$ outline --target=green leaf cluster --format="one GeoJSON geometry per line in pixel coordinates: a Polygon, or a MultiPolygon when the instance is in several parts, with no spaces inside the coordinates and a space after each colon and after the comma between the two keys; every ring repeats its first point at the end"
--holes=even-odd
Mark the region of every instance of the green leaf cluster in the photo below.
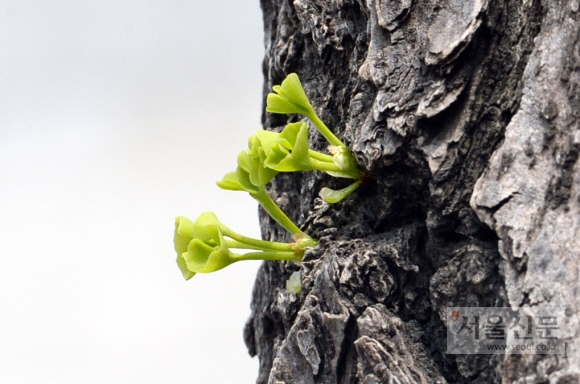
{"type": "MultiPolygon", "coordinates": [[[[365,173],[358,168],[355,158],[342,141],[336,137],[318,116],[314,110],[304,91],[298,76],[293,73],[288,75],[281,85],[273,87],[274,93],[270,93],[267,97],[266,111],[279,114],[300,114],[308,118],[314,126],[327,140],[331,144],[328,148],[330,155],[320,153],[308,148],[308,131],[305,123],[290,123],[279,135],[281,136],[288,130],[285,136],[294,139],[294,141],[288,140],[291,146],[283,146],[286,152],[278,150],[278,145],[269,150],[275,154],[269,157],[269,161],[264,162],[264,166],[282,172],[317,170],[324,171],[335,177],[356,179],[354,183],[347,187],[337,191],[325,188],[321,191],[320,196],[329,203],[336,203],[353,193],[360,185],[365,173]],[[276,159],[281,159],[282,163],[277,163],[276,159]]],[[[255,135],[277,135],[272,132],[262,131],[255,135]]],[[[265,141],[264,146],[268,146],[265,141]]]]}
{"type": "MultiPolygon", "coordinates": [[[[286,260],[301,261],[306,249],[317,245],[317,241],[301,231],[270,197],[265,188],[268,183],[280,172],[312,171],[316,170],[323,171],[335,177],[354,179],[352,184],[341,190],[322,189],[320,194],[329,204],[340,201],[355,191],[359,186],[364,173],[358,169],[355,159],[347,148],[328,128],[317,116],[305,93],[297,75],[292,73],[278,86],[273,87],[274,93],[268,94],[266,111],[273,113],[305,115],[329,142],[329,155],[309,149],[308,125],[304,122],[289,123],[281,132],[259,131],[248,140],[248,148],[238,154],[236,170],[227,174],[217,184],[221,189],[246,192],[260,204],[272,218],[290,232],[294,241],[290,243],[273,242],[249,238],[238,234],[222,224],[212,212],[202,213],[195,222],[183,217],[177,217],[175,227],[174,244],[177,255],[177,263],[185,279],[189,279],[198,273],[210,273],[221,269],[235,262],[243,260],[286,260]],[[240,253],[232,251],[240,249],[250,252],[240,253]]],[[[295,276],[292,285],[292,292],[299,292],[299,278],[295,276]]]]}
{"type": "Polygon", "coordinates": [[[265,241],[246,237],[238,234],[221,223],[213,212],[204,212],[194,222],[184,217],[176,217],[174,240],[174,246],[178,255],[177,263],[185,279],[189,279],[197,273],[210,273],[221,269],[235,262],[243,260],[289,260],[300,261],[306,248],[297,243],[286,243],[265,241]],[[232,249],[252,250],[260,252],[249,252],[242,254],[234,253],[232,249]]]}

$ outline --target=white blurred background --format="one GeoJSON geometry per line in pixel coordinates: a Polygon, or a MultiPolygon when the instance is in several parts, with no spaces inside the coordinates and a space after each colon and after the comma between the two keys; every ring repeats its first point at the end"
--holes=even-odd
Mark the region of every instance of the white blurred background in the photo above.
{"type": "Polygon", "coordinates": [[[248,136],[260,127],[263,47],[262,19],[258,0],[186,0],[144,1],[3,0],[0,4],[0,383],[253,383],[257,377],[258,361],[249,357],[243,341],[243,327],[250,312],[251,291],[259,262],[245,262],[184,282],[176,265],[172,241],[175,215],[185,215],[194,220],[200,212],[212,210],[227,226],[248,236],[259,237],[256,203],[246,194],[219,190],[214,183],[235,167],[237,153],[246,146],[248,136]]]}

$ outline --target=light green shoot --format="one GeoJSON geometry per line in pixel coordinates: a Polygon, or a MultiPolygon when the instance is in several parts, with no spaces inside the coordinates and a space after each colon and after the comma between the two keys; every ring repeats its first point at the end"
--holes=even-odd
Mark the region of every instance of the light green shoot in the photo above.
{"type": "Polygon", "coordinates": [[[291,260],[299,262],[302,258],[306,248],[315,246],[317,242],[300,239],[293,243],[272,242],[250,238],[240,235],[222,224],[212,211],[201,214],[195,222],[183,217],[178,217],[176,221],[174,239],[174,244],[177,255],[177,263],[185,279],[189,279],[197,273],[208,273],[216,271],[238,261],[247,260],[291,260]],[[242,254],[234,253],[231,249],[240,249],[254,251],[242,254]]]}
{"type": "Polygon", "coordinates": [[[357,179],[360,175],[355,162],[349,162],[344,160],[346,155],[340,154],[341,161],[337,161],[338,157],[324,154],[310,149],[308,141],[308,128],[306,124],[302,122],[288,124],[281,133],[262,130],[257,132],[251,141],[252,147],[251,151],[259,151],[266,156],[262,160],[264,166],[279,172],[289,172],[318,170],[326,172],[334,176],[339,177],[357,179]]]}
{"type": "Polygon", "coordinates": [[[360,180],[342,189],[338,190],[334,190],[326,187],[322,188],[319,194],[321,198],[323,198],[327,202],[331,204],[338,202],[342,200],[346,197],[354,192],[360,185],[361,181],[360,180]]]}
{"type": "MultiPolygon", "coordinates": [[[[309,149],[308,126],[305,122],[290,123],[279,133],[268,131],[259,131],[249,139],[248,149],[238,155],[236,172],[227,173],[217,185],[222,189],[247,192],[263,207],[272,218],[290,232],[294,241],[290,243],[274,242],[255,239],[240,235],[222,224],[212,212],[202,213],[195,222],[183,217],[178,217],[175,224],[174,245],[177,255],[177,263],[185,279],[188,280],[198,273],[210,273],[242,260],[291,260],[297,262],[301,261],[307,248],[317,247],[318,242],[303,232],[280,208],[267,193],[265,186],[280,172],[310,171],[315,170],[323,171],[335,177],[355,179],[354,183],[343,189],[335,191],[324,187],[319,194],[328,202],[333,203],[340,201],[352,193],[360,186],[365,173],[359,170],[355,159],[348,149],[328,128],[318,117],[308,99],[297,75],[291,73],[280,85],[273,88],[275,93],[269,94],[267,98],[267,111],[274,113],[289,114],[301,114],[307,117],[330,143],[329,149],[330,155],[309,149]],[[238,253],[231,250],[244,249],[246,253],[238,253]]],[[[287,284],[289,291],[300,294],[300,273],[293,273],[287,284]]]]}
{"type": "MultiPolygon", "coordinates": [[[[296,73],[291,73],[283,80],[282,84],[273,87],[274,93],[270,93],[267,97],[267,104],[266,111],[279,114],[300,114],[306,116],[327,140],[331,144],[329,148],[330,156],[309,149],[307,155],[304,146],[308,147],[307,128],[298,127],[299,123],[289,124],[280,135],[289,128],[292,133],[297,132],[292,137],[295,141],[289,141],[291,145],[285,145],[272,137],[271,141],[262,140],[266,155],[265,166],[281,172],[290,172],[300,170],[322,170],[333,176],[350,178],[358,180],[349,186],[338,191],[326,188],[321,191],[320,196],[329,203],[336,203],[354,192],[360,185],[365,173],[359,170],[355,158],[342,141],[336,137],[317,115],[307,97],[300,81],[296,73]]],[[[260,134],[264,136],[275,133],[269,132],[260,134]]]]}
{"type": "Polygon", "coordinates": [[[267,97],[267,102],[266,111],[279,114],[300,114],[306,116],[329,142],[331,144],[337,146],[345,146],[330,130],[320,119],[315,112],[305,93],[301,83],[298,77],[295,73],[290,73],[283,81],[281,85],[277,85],[273,87],[274,93],[270,93],[267,97]]]}
{"type": "Polygon", "coordinates": [[[250,140],[250,148],[246,151],[242,151],[238,157],[238,166],[235,172],[228,173],[224,177],[217,185],[224,190],[243,191],[248,192],[267,212],[270,216],[292,234],[293,240],[316,244],[316,240],[312,239],[298,228],[294,223],[279,207],[271,198],[264,187],[278,172],[264,166],[264,161],[266,157],[265,152],[259,144],[259,139],[254,135],[250,140]]]}

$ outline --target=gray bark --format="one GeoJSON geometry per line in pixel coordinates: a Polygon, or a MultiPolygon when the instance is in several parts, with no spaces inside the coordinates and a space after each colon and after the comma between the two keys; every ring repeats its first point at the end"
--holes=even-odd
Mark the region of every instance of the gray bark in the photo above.
{"type": "MultiPolygon", "coordinates": [[[[312,103],[324,122],[345,141],[372,179],[346,201],[330,206],[316,197],[322,186],[343,187],[343,181],[315,172],[277,176],[268,189],[279,204],[309,235],[321,239],[319,247],[307,253],[301,267],[290,263],[265,263],[258,274],[245,339],[250,353],[260,358],[259,383],[580,383],[580,325],[578,317],[580,198],[577,158],[580,147],[580,41],[579,0],[544,0],[261,0],[265,25],[265,94],[291,71],[299,74],[312,103]],[[567,306],[566,355],[446,355],[445,307],[449,306],[567,306]],[[301,268],[303,292],[299,297],[287,291],[284,284],[292,272],[301,268]]],[[[262,236],[267,240],[289,240],[288,235],[261,211],[262,236]]],[[[264,129],[279,130],[294,117],[264,114],[264,129]]],[[[311,128],[311,146],[325,150],[325,140],[311,128]]]]}

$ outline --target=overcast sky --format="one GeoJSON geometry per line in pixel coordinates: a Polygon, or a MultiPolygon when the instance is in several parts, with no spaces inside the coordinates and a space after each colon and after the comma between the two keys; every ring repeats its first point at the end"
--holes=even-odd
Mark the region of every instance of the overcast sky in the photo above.
{"type": "Polygon", "coordinates": [[[260,128],[263,42],[262,21],[258,0],[164,0],[55,1],[3,0],[0,4],[0,383],[253,383],[257,377],[258,361],[249,357],[243,342],[243,327],[250,312],[251,291],[259,262],[238,263],[214,274],[200,275],[185,283],[176,265],[172,241],[175,215],[183,215],[195,219],[200,212],[214,211],[227,226],[249,236],[260,237],[255,203],[247,194],[219,190],[214,182],[235,168],[236,154],[246,146],[248,136],[260,128]]]}

